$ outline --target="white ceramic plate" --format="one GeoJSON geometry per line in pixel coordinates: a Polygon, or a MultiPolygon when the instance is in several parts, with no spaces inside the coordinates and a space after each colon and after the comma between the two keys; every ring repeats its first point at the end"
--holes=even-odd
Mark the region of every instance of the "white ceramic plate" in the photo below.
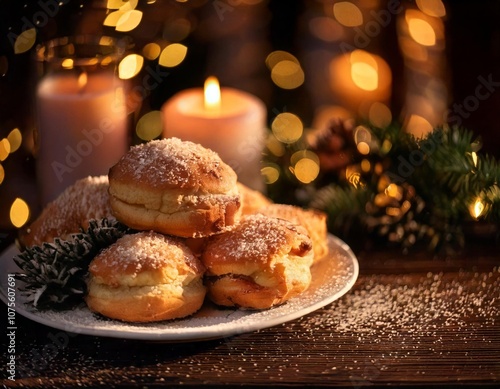
{"type": "MultiPolygon", "coordinates": [[[[349,291],[358,277],[359,267],[356,257],[345,243],[336,237],[328,235],[329,253],[312,267],[312,284],[304,293],[280,306],[265,311],[250,311],[234,309],[221,309],[208,302],[195,314],[189,318],[145,324],[132,324],[106,319],[92,313],[84,305],[69,311],[38,311],[28,304],[19,290],[22,281],[16,281],[16,313],[34,321],[60,330],[87,335],[158,341],[194,341],[225,337],[255,331],[284,323],[295,319],[321,308],[339,298],[349,291]]],[[[0,298],[6,303],[8,274],[20,271],[12,259],[18,252],[17,248],[13,245],[0,255],[0,298]]]]}

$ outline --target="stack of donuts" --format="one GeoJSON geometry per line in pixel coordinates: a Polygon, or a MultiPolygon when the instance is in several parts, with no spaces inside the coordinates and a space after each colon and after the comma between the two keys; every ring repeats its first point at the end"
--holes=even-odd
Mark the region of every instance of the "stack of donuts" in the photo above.
{"type": "Polygon", "coordinates": [[[187,317],[198,311],[207,299],[219,306],[247,309],[266,309],[283,303],[305,291],[311,283],[311,266],[325,255],[327,250],[326,215],[320,212],[282,204],[275,204],[262,194],[238,182],[236,173],[214,152],[195,143],[169,138],[133,146],[110,170],[108,176],[90,177],[78,181],[46,207],[23,238],[23,243],[28,246],[52,241],[57,237],[65,238],[87,226],[90,219],[114,218],[137,232],[126,235],[97,255],[89,265],[87,304],[90,310],[109,318],[130,322],[149,322],[187,317]]]}

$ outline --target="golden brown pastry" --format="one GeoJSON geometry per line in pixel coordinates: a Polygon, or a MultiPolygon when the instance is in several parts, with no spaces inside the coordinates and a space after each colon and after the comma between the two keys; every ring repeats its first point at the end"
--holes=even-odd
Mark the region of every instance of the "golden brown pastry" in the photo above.
{"type": "Polygon", "coordinates": [[[203,282],[204,267],[179,238],[169,237],[153,232],[141,232],[130,235],[126,235],[110,246],[93,259],[89,267],[88,294],[86,298],[87,305],[93,311],[110,318],[130,322],[150,322],[184,317],[193,314],[202,306],[206,292],[203,282]]]}
{"type": "Polygon", "coordinates": [[[112,210],[117,219],[132,228],[140,230],[150,230],[183,237],[203,237],[224,231],[239,220],[240,212],[240,197],[237,186],[237,176],[230,166],[224,163],[216,153],[197,144],[175,138],[150,141],[150,142],[132,147],[115,166],[110,169],[109,176],[110,187],[109,191],[112,210]]]}
{"type": "Polygon", "coordinates": [[[311,280],[310,266],[313,260],[312,244],[304,228],[284,220],[261,215],[251,215],[243,218],[241,222],[230,231],[210,238],[201,258],[207,269],[205,278],[209,297],[217,305],[255,309],[265,309],[280,304],[301,293],[309,287],[311,280]]]}
{"type": "Polygon", "coordinates": [[[102,176],[90,177],[78,180],[72,185],[64,190],[57,198],[46,206],[36,220],[30,225],[25,234],[20,237],[21,243],[26,246],[40,245],[44,242],[53,242],[55,238],[68,239],[72,234],[80,232],[80,229],[88,229],[90,219],[100,219],[104,218],[113,219],[109,201],[108,188],[108,176],[102,176]]]}
{"type": "Polygon", "coordinates": [[[262,193],[258,191],[254,190],[239,182],[238,183],[238,188],[241,196],[242,206],[242,215],[247,215],[256,213],[256,211],[265,206],[272,204],[272,200],[267,197],[262,193]]]}
{"type": "Polygon", "coordinates": [[[316,261],[322,258],[328,252],[326,214],[318,210],[301,208],[296,206],[283,204],[271,204],[258,210],[258,213],[287,220],[295,224],[299,224],[305,227],[312,241],[315,260],[316,261]]]}

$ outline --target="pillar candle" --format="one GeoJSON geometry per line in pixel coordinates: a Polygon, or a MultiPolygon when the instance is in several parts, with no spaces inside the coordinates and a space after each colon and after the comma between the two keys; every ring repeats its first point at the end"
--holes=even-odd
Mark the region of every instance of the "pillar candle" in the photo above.
{"type": "Polygon", "coordinates": [[[84,73],[68,72],[48,75],[40,81],[37,89],[36,98],[38,117],[38,140],[37,170],[42,205],[56,198],[59,193],[78,179],[91,175],[107,174],[109,169],[128,149],[128,132],[127,117],[124,98],[124,83],[110,72],[93,73],[88,75],[84,73]]]}
{"type": "Polygon", "coordinates": [[[220,91],[220,100],[208,105],[203,88],[194,88],[181,91],[166,102],[162,108],[163,124],[165,137],[174,137],[198,143],[218,153],[223,161],[230,165],[236,172],[240,182],[256,190],[264,190],[264,185],[260,171],[263,147],[265,143],[266,109],[262,101],[249,93],[234,88],[222,87],[220,91]]]}

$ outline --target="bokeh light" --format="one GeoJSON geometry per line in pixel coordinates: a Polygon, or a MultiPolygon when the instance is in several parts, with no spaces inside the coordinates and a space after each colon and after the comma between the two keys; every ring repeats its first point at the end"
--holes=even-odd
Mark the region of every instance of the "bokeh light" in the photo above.
{"type": "Polygon", "coordinates": [[[191,32],[192,26],[191,22],[185,18],[179,18],[170,22],[164,26],[163,34],[163,38],[169,41],[174,42],[178,42],[188,37],[189,33],[191,32]]]}
{"type": "Polygon", "coordinates": [[[320,171],[320,167],[318,163],[312,159],[306,158],[301,158],[294,166],[294,173],[297,179],[303,183],[307,184],[310,183],[316,179],[320,171]]]}
{"type": "Polygon", "coordinates": [[[485,204],[480,197],[477,197],[470,207],[469,210],[471,215],[474,219],[478,219],[484,214],[486,210],[486,206],[485,204]]]}
{"type": "Polygon", "coordinates": [[[116,31],[123,32],[127,32],[132,30],[136,28],[140,23],[142,19],[143,13],[138,10],[133,9],[128,11],[121,15],[116,24],[116,31]]]}
{"type": "Polygon", "coordinates": [[[436,43],[436,34],[433,28],[430,23],[422,19],[418,18],[411,17],[408,21],[408,27],[410,36],[418,43],[424,46],[434,46],[436,43]]]}
{"type": "Polygon", "coordinates": [[[142,50],[142,52],[143,56],[149,60],[154,60],[158,58],[161,52],[161,48],[159,44],[152,42],[154,43],[149,43],[144,46],[142,50]]]}
{"type": "Polygon", "coordinates": [[[267,67],[271,70],[280,62],[285,61],[290,61],[294,62],[299,65],[300,65],[300,63],[296,57],[292,54],[288,52],[280,50],[276,50],[276,51],[271,52],[266,58],[265,62],[267,67]]]}
{"type": "Polygon", "coordinates": [[[1,140],[0,141],[0,161],[4,161],[8,156],[10,153],[10,141],[9,143],[8,139],[5,138],[1,140]]]}
{"type": "Polygon", "coordinates": [[[294,89],[300,86],[304,83],[305,78],[305,74],[300,65],[292,61],[288,60],[283,60],[276,64],[272,69],[271,74],[271,78],[274,83],[279,87],[283,89],[294,89]]]}
{"type": "Polygon", "coordinates": [[[15,128],[8,134],[7,139],[10,145],[10,153],[12,153],[18,150],[22,143],[22,135],[19,129],[15,128]]]}
{"type": "Polygon", "coordinates": [[[290,158],[290,169],[295,176],[299,181],[303,183],[308,184],[312,182],[316,179],[319,174],[320,170],[320,164],[319,157],[313,152],[309,150],[301,150],[294,153],[290,158]]]}
{"type": "Polygon", "coordinates": [[[289,144],[296,142],[302,135],[303,131],[303,124],[299,117],[294,114],[285,112],[280,114],[276,116],[271,125],[272,132],[277,139],[281,142],[289,144]]]}
{"type": "Polygon", "coordinates": [[[384,128],[388,126],[392,121],[392,115],[391,111],[388,106],[380,102],[374,102],[369,109],[368,117],[370,122],[375,126],[380,128],[384,128]]]}
{"type": "Polygon", "coordinates": [[[267,185],[268,184],[272,184],[276,182],[279,179],[280,175],[280,169],[278,165],[272,164],[270,164],[261,168],[261,175],[262,175],[267,185]]]}
{"type": "Polygon", "coordinates": [[[18,228],[22,227],[28,221],[30,213],[29,206],[24,200],[20,198],[16,198],[12,204],[10,210],[10,220],[13,225],[18,228]]]}
{"type": "Polygon", "coordinates": [[[280,157],[284,155],[286,151],[285,147],[282,142],[279,141],[274,135],[275,134],[270,133],[268,137],[267,136],[266,145],[267,149],[274,155],[280,157]]]}
{"type": "Polygon", "coordinates": [[[141,70],[144,62],[144,58],[137,54],[129,54],[124,58],[120,61],[118,69],[120,79],[128,79],[132,78],[138,74],[141,70]]]}
{"type": "Polygon", "coordinates": [[[116,11],[109,14],[108,14],[103,23],[104,26],[112,27],[116,27],[118,23],[118,22],[123,15],[125,13],[122,11],[116,11]]]}
{"type": "Polygon", "coordinates": [[[24,31],[20,34],[17,37],[14,44],[14,51],[17,55],[25,52],[31,49],[35,43],[37,34],[35,28],[31,28],[24,31]]]}
{"type": "Polygon", "coordinates": [[[419,9],[426,14],[433,17],[444,17],[446,14],[446,9],[442,1],[440,0],[416,0],[416,3],[419,9]]]}
{"type": "Polygon", "coordinates": [[[5,177],[5,171],[2,165],[0,163],[0,184],[2,183],[5,177]]]}
{"type": "Polygon", "coordinates": [[[416,114],[412,114],[408,119],[404,127],[405,127],[406,131],[412,134],[418,138],[422,137],[433,130],[433,127],[428,120],[421,116],[416,114]]]}
{"type": "Polygon", "coordinates": [[[363,16],[361,11],[356,5],[348,1],[344,1],[335,3],[333,7],[333,13],[336,20],[341,24],[347,27],[354,27],[359,26],[363,24],[363,16]]]}
{"type": "Polygon", "coordinates": [[[158,137],[162,134],[162,120],[161,111],[150,111],[141,117],[138,121],[136,127],[136,134],[141,140],[148,141],[152,140],[158,137]]]}
{"type": "Polygon", "coordinates": [[[188,48],[186,46],[179,43],[173,43],[164,48],[160,55],[159,60],[159,64],[165,67],[174,67],[180,64],[186,57],[188,48]]]}

